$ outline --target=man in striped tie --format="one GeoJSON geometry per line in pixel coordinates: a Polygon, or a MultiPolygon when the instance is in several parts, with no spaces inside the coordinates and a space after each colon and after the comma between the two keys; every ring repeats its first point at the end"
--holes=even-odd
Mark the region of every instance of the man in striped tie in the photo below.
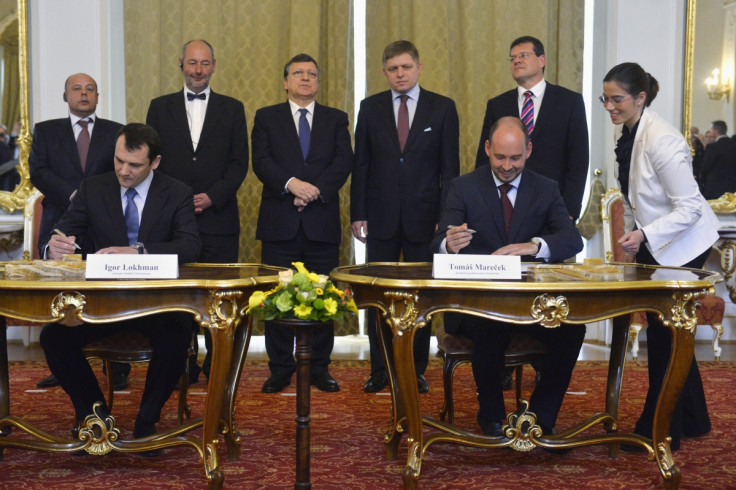
{"type": "MultiPolygon", "coordinates": [[[[588,173],[589,161],[588,133],[584,103],[581,94],[545,81],[544,74],[547,61],[543,44],[540,40],[531,36],[523,36],[514,40],[510,46],[509,59],[512,76],[518,87],[492,98],[488,101],[476,158],[476,168],[488,165],[488,158],[485,151],[485,143],[491,126],[502,117],[510,116],[519,117],[526,127],[535,148],[526,163],[526,167],[557,182],[570,218],[575,221],[579,216],[588,173]]],[[[512,389],[511,370],[508,370],[504,382],[504,389],[512,389]]]]}

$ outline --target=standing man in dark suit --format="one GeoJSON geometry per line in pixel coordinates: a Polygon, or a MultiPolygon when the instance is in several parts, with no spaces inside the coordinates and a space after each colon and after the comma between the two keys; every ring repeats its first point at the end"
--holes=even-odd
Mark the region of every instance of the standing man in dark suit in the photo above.
{"type": "MultiPolygon", "coordinates": [[[[354,236],[366,244],[367,261],[392,261],[421,262],[430,261],[432,256],[428,248],[438,222],[441,205],[451,179],[459,175],[459,127],[456,107],[451,99],[421,88],[417,82],[422,69],[417,49],[411,42],[402,40],[389,44],[382,53],[383,71],[391,89],[362,100],[355,135],[356,156],[351,185],[351,222],[354,236]]],[[[365,392],[378,392],[387,385],[387,377],[375,327],[376,311],[372,307],[367,314],[367,328],[370,345],[371,374],[364,386],[365,392]]],[[[415,338],[415,361],[419,392],[426,393],[429,389],[423,374],[427,366],[431,330],[426,328],[418,331],[415,338]]]]}
{"type": "MultiPolygon", "coordinates": [[[[84,178],[112,171],[116,136],[122,124],[97,117],[95,113],[99,95],[96,81],[87,74],[79,73],[67,77],[64,86],[63,99],[69,106],[69,117],[40,122],[35,125],[29,161],[30,181],[44,195],[43,208],[39,230],[39,245],[47,241],[55,225],[64,213],[84,178]]],[[[113,377],[114,389],[119,390],[127,388],[130,364],[116,364],[113,377]]],[[[37,382],[39,388],[58,386],[58,380],[52,375],[37,382]]]]}
{"type": "MultiPolygon", "coordinates": [[[[532,146],[525,126],[519,118],[505,117],[492,124],[484,149],[491,163],[454,180],[445,203],[437,235],[430,246],[438,253],[517,255],[534,260],[561,261],[582,251],[583,242],[572,221],[555,182],[525,168],[525,163],[532,152],[532,146]],[[503,209],[503,199],[511,209],[508,222],[503,209]]],[[[567,325],[553,330],[540,325],[516,326],[464,314],[461,323],[446,322],[445,330],[469,336],[474,342],[472,365],[479,401],[478,423],[485,434],[499,436],[506,416],[502,387],[505,352],[513,332],[524,331],[547,344],[548,348],[540,367],[540,379],[530,399],[530,410],[537,415],[537,421],[545,434],[553,434],[558,413],[585,335],[585,325],[567,325]]]]}
{"type": "MultiPolygon", "coordinates": [[[[134,123],[122,127],[115,148],[114,173],[106,173],[84,181],[57,226],[66,236],[54,234],[48,243],[47,257],[58,260],[64,254],[75,253],[75,243],[78,238],[84,253],[111,254],[177,254],[180,263],[196,261],[201,247],[195,220],[191,188],[155,170],[160,164],[159,140],[154,130],[146,125],[134,123]]],[[[153,350],[139,412],[135,422],[134,436],[138,438],[155,434],[162,407],[170,396],[184,366],[191,337],[187,313],[171,312],[124,321],[104,326],[83,324],[72,328],[56,323],[48,324],[43,328],[40,339],[49,366],[73,402],[78,427],[91,412],[95,402],[102,402],[101,415],[109,413],[102,393],[92,370],[82,351],[85,344],[121,331],[136,330],[148,337],[153,350]]]]}
{"type": "Polygon", "coordinates": [[[529,169],[557,181],[570,217],[574,220],[579,217],[589,166],[588,134],[585,109],[581,94],[546,82],[544,76],[546,58],[543,44],[536,37],[524,36],[514,40],[510,47],[511,75],[519,86],[488,101],[476,157],[476,167],[487,166],[488,160],[485,151],[485,144],[490,127],[498,119],[505,116],[519,117],[526,121],[522,114],[532,119],[527,124],[534,150],[526,165],[529,169]],[[528,92],[532,107],[525,113],[524,108],[528,92]]]}
{"type": "MultiPolygon", "coordinates": [[[[319,89],[320,71],[317,62],[309,54],[297,54],[284,67],[284,87],[288,97],[287,102],[259,109],[256,114],[252,134],[253,164],[254,171],[263,184],[256,234],[256,239],[262,240],[262,263],[292,268],[292,262],[301,261],[311,271],[326,275],[339,264],[339,245],[341,238],[339,199],[338,192],[350,174],[353,158],[346,112],[315,103],[315,98],[319,89]]],[[[288,385],[296,367],[294,356],[294,333],[290,328],[266,322],[265,339],[271,375],[262,386],[263,393],[277,393],[288,385]]],[[[329,374],[328,367],[334,342],[334,329],[330,323],[314,330],[313,351],[311,366],[312,381],[320,390],[330,392],[340,391],[339,385],[329,374]]]]}
{"type": "MultiPolygon", "coordinates": [[[[202,246],[198,262],[221,263],[237,263],[240,227],[237,192],[248,172],[248,138],[244,107],[239,100],[213,92],[209,86],[216,64],[213,47],[206,40],[193,40],[184,44],[179,64],[185,83],[184,90],[156,98],[151,101],[146,122],[157,131],[161,140],[161,171],[189,185],[194,191],[193,199],[202,246]]],[[[201,370],[209,377],[211,357],[211,336],[205,330],[207,353],[201,370]]],[[[190,365],[190,380],[196,383],[200,370],[194,358],[190,365]]],[[[198,332],[198,326],[193,323],[193,328],[198,332]]]]}
{"type": "Polygon", "coordinates": [[[736,192],[736,142],[727,136],[727,125],[723,120],[712,121],[711,131],[715,136],[715,141],[706,146],[700,171],[700,181],[703,191],[703,196],[707,199],[717,199],[727,192],[736,192]]]}

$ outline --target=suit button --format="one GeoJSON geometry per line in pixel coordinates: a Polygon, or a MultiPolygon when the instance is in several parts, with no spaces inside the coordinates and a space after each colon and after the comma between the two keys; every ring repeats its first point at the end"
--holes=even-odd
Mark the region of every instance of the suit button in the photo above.
{"type": "Polygon", "coordinates": [[[404,162],[404,158],[402,158],[404,157],[400,158],[400,163],[403,163],[404,162]]]}
{"type": "Polygon", "coordinates": [[[192,160],[195,161],[197,161],[197,157],[195,156],[193,156],[192,160]]]}

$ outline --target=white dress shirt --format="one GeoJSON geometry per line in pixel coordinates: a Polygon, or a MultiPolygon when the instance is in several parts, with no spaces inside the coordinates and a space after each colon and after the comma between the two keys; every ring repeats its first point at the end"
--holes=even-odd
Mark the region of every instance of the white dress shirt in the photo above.
{"type": "MultiPolygon", "coordinates": [[[[406,102],[409,118],[409,128],[411,128],[416,110],[418,99],[420,95],[420,88],[418,84],[408,91],[405,95],[409,95],[406,102]]],[[[391,89],[393,104],[393,108],[395,121],[398,128],[398,113],[401,102],[400,96],[404,95],[391,89]]]]}
{"type": "Polygon", "coordinates": [[[187,93],[194,93],[186,88],[184,89],[183,94],[189,127],[194,150],[196,151],[200,137],[208,103],[210,99],[211,91],[209,85],[203,92],[206,96],[205,100],[198,99],[188,100],[187,93]]]}
{"type": "Polygon", "coordinates": [[[543,78],[538,84],[534,85],[530,90],[517,85],[518,97],[518,104],[519,114],[521,114],[523,105],[526,97],[524,92],[531,91],[532,93],[532,100],[534,107],[534,112],[533,116],[535,125],[538,117],[539,111],[541,107],[546,87],[546,82],[543,78]]]}

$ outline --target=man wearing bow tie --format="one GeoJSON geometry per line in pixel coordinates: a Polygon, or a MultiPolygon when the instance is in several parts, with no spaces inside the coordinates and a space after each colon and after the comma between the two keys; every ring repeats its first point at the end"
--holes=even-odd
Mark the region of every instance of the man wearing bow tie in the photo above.
{"type": "MultiPolygon", "coordinates": [[[[112,171],[117,131],[123,126],[116,122],[97,117],[96,111],[99,94],[96,82],[92,77],[84,73],[77,73],[68,77],[64,84],[63,100],[68,104],[69,117],[40,122],[35,125],[29,161],[30,181],[44,195],[41,219],[38,235],[38,245],[48,241],[54,227],[64,213],[83,179],[112,171]]],[[[116,391],[128,387],[129,364],[115,363],[113,380],[116,391]]],[[[59,385],[54,374],[36,383],[40,389],[59,385]]]]}
{"type": "MultiPolygon", "coordinates": [[[[387,45],[382,56],[383,72],[391,89],[362,100],[355,133],[355,162],[351,186],[351,212],[352,230],[355,237],[366,244],[367,261],[392,261],[419,262],[432,261],[428,247],[438,223],[442,200],[446,195],[450,180],[459,174],[459,126],[455,103],[450,99],[420,87],[417,82],[422,69],[417,49],[411,42],[402,40],[387,45]]],[[[371,375],[363,387],[366,392],[380,392],[387,384],[387,376],[379,346],[375,324],[376,309],[369,309],[366,323],[370,345],[371,375]]],[[[428,362],[430,331],[428,327],[418,330],[415,339],[415,362],[420,393],[426,393],[429,388],[423,375],[428,362]]]]}
{"type": "MultiPolygon", "coordinates": [[[[213,92],[208,84],[217,67],[213,48],[206,40],[193,40],[184,44],[179,64],[185,83],[184,90],[156,98],[151,101],[146,122],[158,132],[161,142],[161,156],[160,171],[182,181],[193,189],[193,199],[202,246],[198,262],[223,263],[237,263],[240,223],[237,199],[237,192],[248,171],[248,140],[244,106],[239,100],[213,92]]],[[[202,369],[209,376],[210,342],[209,332],[204,332],[208,351],[202,369]]],[[[190,377],[196,382],[199,370],[195,362],[190,368],[190,377]]]]}

